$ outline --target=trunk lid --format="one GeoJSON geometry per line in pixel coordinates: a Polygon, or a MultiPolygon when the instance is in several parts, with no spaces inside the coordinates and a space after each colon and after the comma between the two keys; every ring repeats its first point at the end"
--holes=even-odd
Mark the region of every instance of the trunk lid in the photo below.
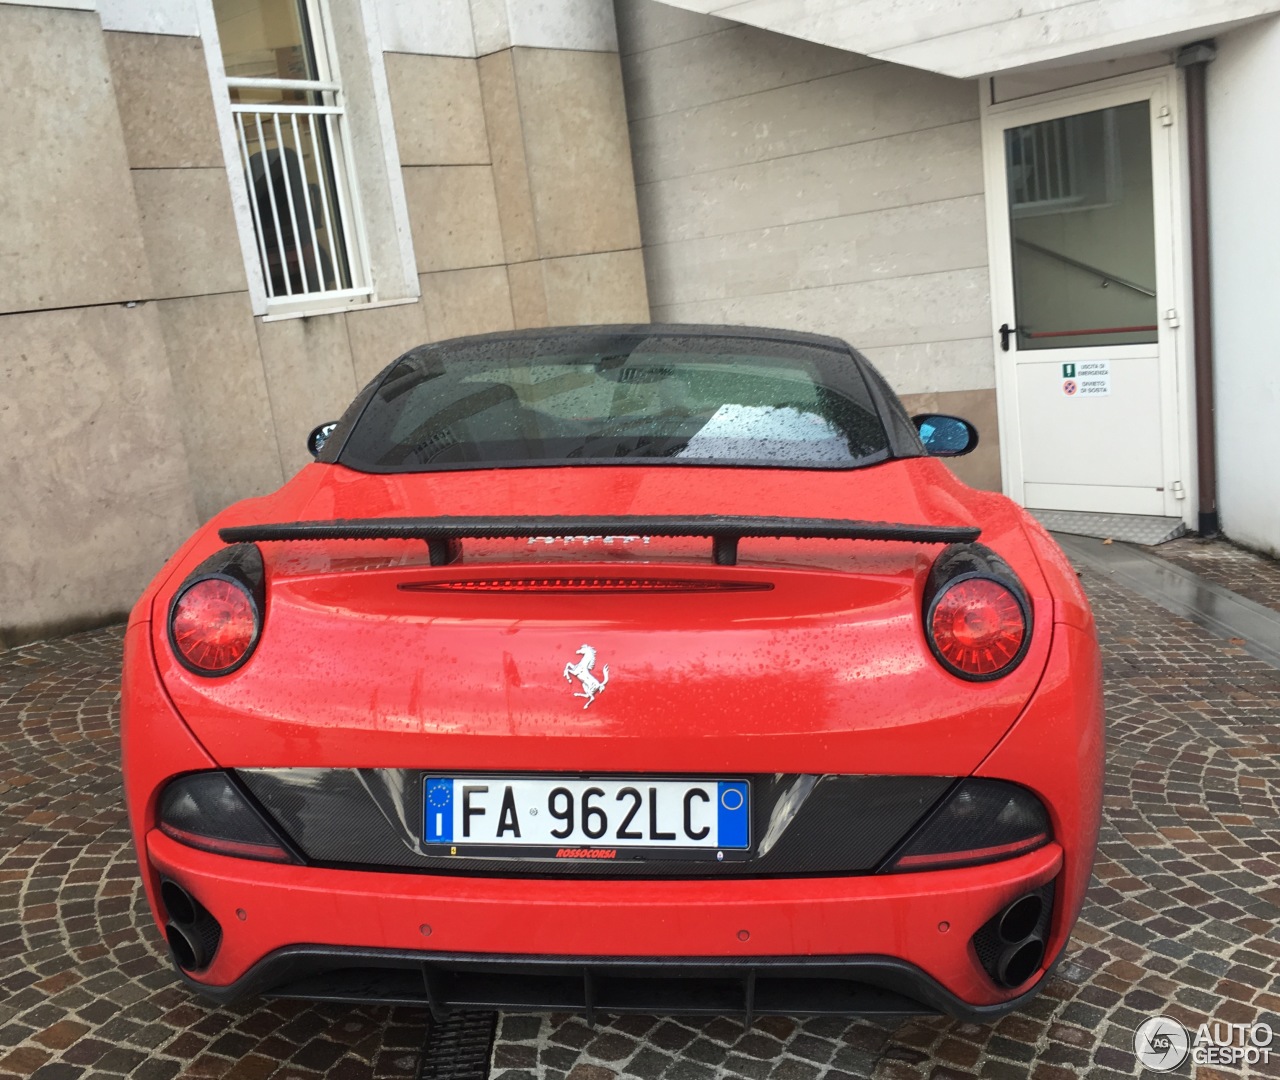
{"type": "Polygon", "coordinates": [[[1020,668],[993,683],[968,683],[943,672],[927,646],[921,624],[921,587],[940,545],[857,540],[743,539],[737,566],[715,566],[707,539],[647,537],[633,534],[464,541],[461,561],[431,567],[422,541],[372,540],[262,543],[269,590],[261,644],[245,667],[221,679],[200,679],[172,662],[159,625],[156,649],[176,705],[213,756],[224,766],[414,767],[455,770],[907,773],[953,775],[971,771],[1008,729],[1035,688],[1047,654],[1053,609],[1011,503],[963,488],[938,461],[920,458],[849,472],[652,467],[494,470],[376,477],[323,466],[308,469],[272,499],[234,508],[219,525],[444,514],[609,515],[714,514],[841,518],[950,526],[982,525],[982,540],[1009,561],[1028,589],[1035,616],[1032,646],[1020,668]]]}

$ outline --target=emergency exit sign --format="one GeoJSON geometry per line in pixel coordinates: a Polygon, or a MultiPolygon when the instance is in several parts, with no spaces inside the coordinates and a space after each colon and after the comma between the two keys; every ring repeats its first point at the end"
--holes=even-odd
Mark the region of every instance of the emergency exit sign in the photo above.
{"type": "Polygon", "coordinates": [[[1109,396],[1111,391],[1111,381],[1108,360],[1062,363],[1062,392],[1067,397],[1090,397],[1109,396]]]}

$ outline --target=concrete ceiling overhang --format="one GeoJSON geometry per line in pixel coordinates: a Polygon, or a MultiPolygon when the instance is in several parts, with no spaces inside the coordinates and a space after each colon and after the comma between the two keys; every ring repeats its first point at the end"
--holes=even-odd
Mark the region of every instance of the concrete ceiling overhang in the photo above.
{"type": "Polygon", "coordinates": [[[1033,67],[1052,67],[1169,50],[1280,11],[1280,0],[662,0],[670,6],[714,16],[887,61],[958,78],[973,78],[1033,67]]]}

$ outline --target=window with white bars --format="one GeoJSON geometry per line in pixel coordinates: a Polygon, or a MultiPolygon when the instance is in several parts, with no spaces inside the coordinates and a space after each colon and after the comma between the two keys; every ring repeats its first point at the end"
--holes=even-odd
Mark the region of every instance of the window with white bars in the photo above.
{"type": "Polygon", "coordinates": [[[244,173],[269,310],[364,300],[371,297],[363,231],[351,167],[352,157],[343,93],[333,52],[325,0],[213,0],[241,164],[244,173]]]}
{"type": "Polygon", "coordinates": [[[1087,209],[1110,204],[1116,199],[1119,182],[1119,159],[1114,121],[1109,112],[1104,111],[1068,116],[1010,129],[1006,133],[1006,157],[1010,187],[1011,210],[1016,215],[1059,212],[1073,208],[1087,209]]]}

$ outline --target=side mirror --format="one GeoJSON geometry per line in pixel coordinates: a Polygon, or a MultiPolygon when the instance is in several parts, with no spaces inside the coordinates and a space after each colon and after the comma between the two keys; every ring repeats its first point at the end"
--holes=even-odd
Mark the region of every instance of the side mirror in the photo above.
{"type": "Polygon", "coordinates": [[[924,414],[912,417],[928,455],[942,457],[954,457],[966,454],[975,449],[980,441],[977,429],[966,420],[953,416],[937,414],[924,414]]]}
{"type": "Polygon", "coordinates": [[[331,421],[320,425],[313,429],[307,438],[307,448],[313,457],[318,457],[329,437],[337,426],[338,421],[331,421]]]}

